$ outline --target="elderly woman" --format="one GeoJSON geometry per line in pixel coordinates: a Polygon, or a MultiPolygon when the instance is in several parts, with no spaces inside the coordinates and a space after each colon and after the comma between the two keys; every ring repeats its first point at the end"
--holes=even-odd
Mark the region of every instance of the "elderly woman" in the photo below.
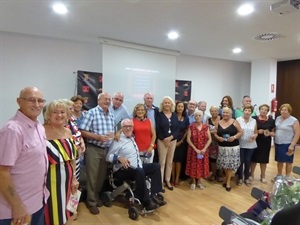
{"type": "Polygon", "coordinates": [[[276,118],[275,123],[276,127],[275,140],[275,161],[277,161],[277,176],[281,176],[283,174],[283,170],[284,162],[286,165],[286,176],[289,176],[291,174],[295,148],[296,144],[299,139],[300,133],[299,122],[296,118],[292,116],[292,109],[291,105],[286,103],[281,105],[279,109],[280,115],[276,118]]]}
{"type": "Polygon", "coordinates": [[[210,112],[211,116],[207,121],[207,123],[209,126],[212,139],[211,143],[208,148],[209,155],[209,159],[210,169],[212,173],[209,179],[210,181],[214,181],[216,179],[221,182],[223,181],[222,175],[220,170],[217,170],[216,162],[218,154],[218,141],[215,137],[215,135],[217,132],[216,127],[220,120],[221,119],[219,115],[218,114],[218,107],[216,106],[211,106],[210,108],[210,112]]]}
{"type": "Polygon", "coordinates": [[[80,95],[76,95],[71,98],[71,101],[74,102],[73,108],[72,115],[78,127],[80,126],[81,122],[82,121],[84,116],[86,112],[87,111],[83,111],[82,109],[84,102],[84,98],[80,95]]]}
{"type": "Polygon", "coordinates": [[[240,155],[241,163],[238,169],[238,186],[241,186],[243,183],[243,178],[246,185],[249,186],[251,185],[251,180],[249,179],[250,173],[250,169],[251,161],[254,150],[257,146],[256,139],[258,134],[257,133],[257,129],[256,120],[250,116],[253,112],[254,107],[248,104],[243,107],[243,116],[237,118],[237,120],[241,127],[243,132],[242,136],[241,136],[239,144],[240,144],[240,155]]]}
{"type": "Polygon", "coordinates": [[[258,164],[259,162],[260,166],[261,173],[260,177],[260,181],[265,184],[267,183],[266,176],[266,172],[267,164],[269,163],[269,159],[271,144],[272,137],[276,136],[275,135],[275,120],[271,117],[273,116],[268,116],[268,113],[270,109],[269,105],[265,104],[259,106],[259,114],[260,115],[252,117],[256,120],[257,126],[258,135],[256,140],[257,146],[257,147],[254,151],[252,157],[251,170],[251,174],[249,178],[254,178],[254,174],[257,162],[258,164]]]}
{"type": "Polygon", "coordinates": [[[229,107],[224,107],[222,111],[222,118],[216,126],[217,132],[215,136],[218,141],[219,148],[218,150],[217,167],[220,169],[224,169],[226,178],[225,179],[225,183],[223,183],[223,187],[225,187],[227,192],[231,190],[231,186],[230,182],[233,171],[236,172],[240,165],[240,152],[239,139],[242,135],[242,128],[236,120],[232,118],[232,111],[229,107]]]}
{"type": "Polygon", "coordinates": [[[174,152],[176,147],[176,141],[179,130],[179,123],[178,118],[175,112],[175,106],[174,102],[171,97],[165,96],[162,101],[160,105],[159,112],[157,116],[156,124],[157,144],[158,149],[159,163],[161,166],[161,170],[162,182],[164,178],[165,180],[166,186],[169,190],[173,190],[173,187],[170,182],[174,152]]]}
{"type": "Polygon", "coordinates": [[[72,223],[67,221],[72,215],[72,213],[66,209],[67,203],[71,193],[75,194],[78,188],[79,183],[76,179],[76,165],[75,160],[77,156],[77,152],[75,144],[74,144],[71,131],[65,127],[69,118],[70,113],[70,109],[64,100],[55,100],[47,106],[45,114],[45,121],[46,141],[49,166],[46,184],[50,194],[45,210],[45,219],[46,225],[58,224],[60,225],[72,223]]]}
{"type": "Polygon", "coordinates": [[[194,190],[196,186],[203,190],[205,187],[202,182],[202,178],[207,178],[209,175],[209,160],[208,153],[207,149],[211,142],[211,136],[208,125],[202,123],[202,119],[203,113],[202,111],[196,111],[194,115],[195,119],[195,123],[191,124],[187,132],[187,141],[189,145],[187,153],[186,174],[191,177],[192,180],[190,186],[190,190],[194,190]]]}
{"type": "Polygon", "coordinates": [[[136,143],[138,147],[141,158],[144,162],[151,163],[153,162],[154,152],[155,143],[156,137],[156,132],[154,127],[150,119],[148,118],[147,117],[147,113],[146,108],[144,104],[139,103],[134,107],[133,114],[133,125],[134,123],[133,132],[136,143]],[[143,160],[143,159],[147,159],[148,160],[143,160]]]}

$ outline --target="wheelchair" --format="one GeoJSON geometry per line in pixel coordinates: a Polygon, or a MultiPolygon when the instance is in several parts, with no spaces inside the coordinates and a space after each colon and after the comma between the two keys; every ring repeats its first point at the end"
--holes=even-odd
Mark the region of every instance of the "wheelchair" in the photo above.
{"type": "MultiPolygon", "coordinates": [[[[113,202],[117,196],[125,196],[127,200],[128,198],[129,203],[128,214],[130,219],[135,220],[139,219],[139,215],[144,216],[145,216],[154,212],[156,210],[146,210],[146,209],[138,198],[136,198],[134,194],[135,186],[135,182],[130,180],[128,180],[121,182],[115,179],[113,175],[113,164],[109,164],[108,169],[109,167],[109,172],[108,179],[109,183],[112,188],[112,191],[106,191],[102,193],[101,198],[102,202],[105,207],[111,207],[113,202]]],[[[151,179],[148,177],[146,177],[146,182],[149,193],[150,195],[151,191],[150,189],[151,185],[151,179]]],[[[157,198],[158,196],[159,200],[164,201],[164,197],[161,193],[157,193],[157,198]]]]}

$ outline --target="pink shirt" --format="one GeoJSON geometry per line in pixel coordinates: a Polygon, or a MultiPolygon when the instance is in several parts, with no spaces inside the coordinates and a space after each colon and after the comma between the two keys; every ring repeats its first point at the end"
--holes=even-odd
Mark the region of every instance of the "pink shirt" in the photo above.
{"type": "MultiPolygon", "coordinates": [[[[40,209],[49,196],[49,193],[46,187],[46,178],[48,166],[48,162],[46,148],[45,131],[42,125],[39,121],[32,121],[21,112],[17,111],[16,115],[0,130],[0,165],[5,166],[11,166],[10,174],[16,191],[20,197],[27,209],[27,212],[31,215],[40,209]]],[[[0,193],[0,219],[12,219],[12,212],[10,204],[9,204],[0,193]]]]}

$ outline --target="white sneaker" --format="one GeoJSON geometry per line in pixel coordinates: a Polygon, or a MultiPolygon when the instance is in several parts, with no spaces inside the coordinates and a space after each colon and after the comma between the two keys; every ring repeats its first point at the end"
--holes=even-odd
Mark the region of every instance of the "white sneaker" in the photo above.
{"type": "Polygon", "coordinates": [[[195,190],[196,186],[193,182],[191,185],[190,183],[190,188],[191,190],[195,190]]]}

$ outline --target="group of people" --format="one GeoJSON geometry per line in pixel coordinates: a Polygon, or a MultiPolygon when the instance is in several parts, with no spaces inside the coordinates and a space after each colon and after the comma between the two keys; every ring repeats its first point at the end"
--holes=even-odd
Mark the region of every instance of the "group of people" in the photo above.
{"type": "Polygon", "coordinates": [[[197,187],[204,190],[203,178],[217,179],[222,182],[226,190],[231,191],[231,176],[236,171],[238,176],[237,185],[250,185],[253,178],[256,164],[260,162],[261,174],[261,182],[267,183],[265,175],[271,144],[271,137],[275,137],[275,160],[277,161],[278,175],[282,175],[284,163],[286,163],[286,176],[291,174],[295,146],[299,138],[300,132],[298,120],[291,115],[292,109],[289,104],[284,104],[279,108],[280,116],[275,119],[268,115],[270,108],[266,103],[259,107],[259,115],[255,115],[250,96],[243,97],[243,107],[235,110],[230,96],[224,96],[219,107],[211,106],[209,116],[206,112],[206,102],[190,100],[187,105],[181,101],[175,103],[171,97],[165,96],[158,107],[153,105],[154,95],[148,92],[144,96],[144,103],[136,104],[131,115],[123,103],[124,95],[118,91],[111,97],[109,93],[105,92],[98,95],[98,105],[87,111],[81,110],[85,100],[80,96],[74,96],[70,100],[64,99],[54,100],[45,106],[45,100],[41,91],[35,87],[29,87],[22,89],[17,101],[19,108],[16,114],[0,131],[1,148],[0,153],[0,225],[25,224],[31,221],[31,225],[55,225],[72,224],[72,214],[66,207],[70,195],[76,193],[79,187],[80,163],[84,156],[86,171],[86,188],[87,194],[86,205],[91,214],[99,214],[102,203],[99,196],[106,178],[108,163],[113,163],[114,176],[119,180],[131,179],[136,181],[135,194],[147,210],[152,210],[167,204],[156,195],[165,191],[165,187],[171,191],[180,185],[180,177],[187,176],[191,178],[190,187],[193,191],[197,187]],[[44,126],[37,119],[44,108],[44,126]],[[146,175],[151,178],[150,194],[145,179],[146,175]]]}

